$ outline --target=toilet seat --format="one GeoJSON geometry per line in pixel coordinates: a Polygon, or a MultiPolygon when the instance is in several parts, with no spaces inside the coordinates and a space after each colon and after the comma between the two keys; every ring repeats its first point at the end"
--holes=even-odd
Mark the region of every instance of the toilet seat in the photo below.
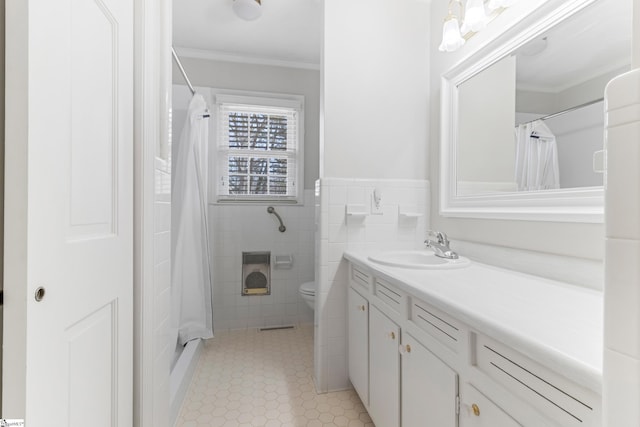
{"type": "Polygon", "coordinates": [[[316,291],[315,286],[315,282],[306,282],[301,285],[299,289],[300,293],[306,295],[311,296],[315,296],[316,291]]]}

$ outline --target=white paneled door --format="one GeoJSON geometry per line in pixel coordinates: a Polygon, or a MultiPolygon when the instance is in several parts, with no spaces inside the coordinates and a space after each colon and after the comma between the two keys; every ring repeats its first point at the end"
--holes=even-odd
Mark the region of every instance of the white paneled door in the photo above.
{"type": "Polygon", "coordinates": [[[24,228],[24,236],[10,233],[7,242],[17,251],[24,246],[24,257],[9,268],[6,307],[12,304],[12,296],[26,289],[24,322],[14,322],[15,328],[24,328],[26,367],[12,366],[24,372],[24,385],[10,383],[25,396],[13,399],[12,410],[22,406],[28,427],[62,426],[77,427],[130,426],[132,422],[133,184],[133,2],[129,0],[7,0],[7,87],[7,109],[17,108],[7,138],[7,172],[7,185],[19,187],[9,195],[15,205],[8,207],[7,227],[24,228]],[[15,208],[23,205],[25,223],[21,224],[15,208]]]}

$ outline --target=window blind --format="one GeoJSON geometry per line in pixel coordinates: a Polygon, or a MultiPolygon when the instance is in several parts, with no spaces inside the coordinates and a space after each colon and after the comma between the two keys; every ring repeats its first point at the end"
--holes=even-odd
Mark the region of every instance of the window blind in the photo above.
{"type": "Polygon", "coordinates": [[[295,108],[272,107],[260,105],[250,105],[231,103],[223,103],[218,106],[217,138],[218,142],[218,198],[224,200],[295,199],[297,195],[299,139],[299,113],[295,108]]]}

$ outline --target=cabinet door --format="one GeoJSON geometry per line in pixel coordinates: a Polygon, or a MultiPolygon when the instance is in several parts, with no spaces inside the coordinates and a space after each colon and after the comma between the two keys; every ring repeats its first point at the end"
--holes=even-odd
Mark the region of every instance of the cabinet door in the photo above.
{"type": "MultiPolygon", "coordinates": [[[[401,349],[402,359],[402,427],[436,426],[441,427],[456,427],[457,423],[456,404],[456,398],[458,394],[458,377],[456,373],[433,354],[409,335],[405,333],[402,338],[403,342],[401,349]]],[[[503,425],[494,423],[493,427],[503,425]]]]}
{"type": "Polygon", "coordinates": [[[471,385],[467,384],[461,394],[460,415],[460,427],[521,427],[521,424],[518,423],[500,408],[471,385]]]}
{"type": "Polygon", "coordinates": [[[348,299],[348,341],[349,363],[349,377],[355,389],[359,395],[364,405],[368,407],[369,401],[369,335],[368,314],[369,310],[368,301],[351,288],[349,288],[348,299]]]}
{"type": "Polygon", "coordinates": [[[398,427],[400,423],[400,355],[398,349],[400,329],[397,325],[374,306],[370,306],[370,390],[370,403],[369,412],[374,422],[377,427],[398,427]]]}

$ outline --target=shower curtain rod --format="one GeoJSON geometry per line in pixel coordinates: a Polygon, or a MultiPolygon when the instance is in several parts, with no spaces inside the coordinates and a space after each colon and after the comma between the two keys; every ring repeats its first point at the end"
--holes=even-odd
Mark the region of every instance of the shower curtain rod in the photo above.
{"type": "Polygon", "coordinates": [[[598,99],[581,104],[556,113],[551,114],[520,124],[525,124],[532,123],[539,120],[546,120],[557,117],[582,108],[604,101],[604,98],[598,99]]]}
{"type": "Polygon", "coordinates": [[[173,58],[189,88],[193,96],[196,92],[190,81],[182,64],[174,48],[172,47],[171,49],[173,58]]]}

